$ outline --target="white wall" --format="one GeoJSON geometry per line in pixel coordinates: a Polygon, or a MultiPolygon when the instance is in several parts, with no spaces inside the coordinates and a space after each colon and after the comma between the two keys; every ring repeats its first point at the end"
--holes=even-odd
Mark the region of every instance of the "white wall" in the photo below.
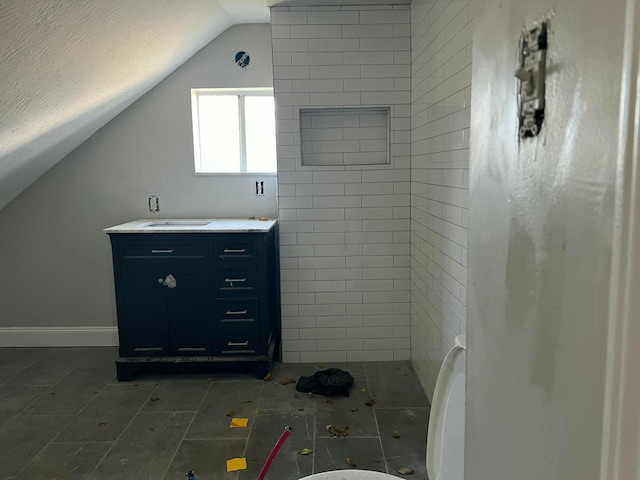
{"type": "Polygon", "coordinates": [[[412,17],[412,123],[411,150],[411,360],[427,394],[431,398],[441,363],[446,353],[453,345],[455,336],[466,332],[468,192],[471,73],[471,46],[472,26],[468,0],[414,0],[411,5],[412,17]]]}
{"type": "Polygon", "coordinates": [[[615,165],[625,1],[570,0],[514,1],[487,0],[474,2],[473,89],[471,148],[469,255],[469,304],[466,437],[466,477],[475,480],[517,479],[586,480],[599,478],[602,429],[606,335],[614,210],[615,165]],[[516,47],[523,25],[551,11],[545,120],[539,137],[519,143],[517,134],[515,69],[516,47]]]}
{"type": "MultiPolygon", "coordinates": [[[[196,87],[272,87],[270,28],[267,24],[233,26],[199,52],[166,79],[99,131],[42,177],[0,212],[0,327],[33,327],[37,328],[47,327],[116,326],[116,318],[109,241],[102,228],[138,218],[148,217],[147,196],[159,195],[161,210],[157,217],[218,217],[277,216],[275,176],[193,176],[190,89],[196,87]],[[247,50],[251,55],[250,67],[242,70],[233,63],[237,50],[247,50]],[[265,197],[254,196],[254,181],[258,178],[265,181],[265,197]]],[[[11,331],[2,334],[4,344],[10,341],[11,331]]]]}
{"type": "Polygon", "coordinates": [[[397,360],[409,358],[409,259],[410,13],[408,5],[376,6],[272,7],[274,86],[277,106],[279,215],[281,223],[282,312],[284,360],[290,362],[397,360]],[[390,165],[328,166],[301,166],[298,109],[311,106],[390,106],[390,165]]]}

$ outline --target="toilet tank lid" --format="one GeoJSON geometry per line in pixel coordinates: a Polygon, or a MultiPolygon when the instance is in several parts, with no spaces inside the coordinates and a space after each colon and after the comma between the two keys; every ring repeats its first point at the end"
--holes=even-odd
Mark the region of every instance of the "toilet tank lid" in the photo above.
{"type": "Polygon", "coordinates": [[[458,335],[455,340],[454,345],[445,357],[437,379],[431,409],[427,441],[427,470],[429,478],[440,480],[463,480],[464,474],[464,434],[466,351],[466,339],[465,335],[458,335]]]}

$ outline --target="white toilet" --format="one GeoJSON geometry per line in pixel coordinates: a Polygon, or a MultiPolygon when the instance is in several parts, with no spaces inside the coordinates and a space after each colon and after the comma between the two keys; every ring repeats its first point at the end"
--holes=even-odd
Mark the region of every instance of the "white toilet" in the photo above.
{"type": "MultiPolygon", "coordinates": [[[[429,480],[463,480],[464,474],[465,378],[466,344],[466,339],[464,335],[456,337],[454,347],[447,353],[438,375],[430,413],[429,425],[427,439],[427,450],[426,463],[429,480]]],[[[301,480],[397,480],[398,476],[372,471],[358,470],[338,470],[318,473],[305,477],[301,480]]]]}

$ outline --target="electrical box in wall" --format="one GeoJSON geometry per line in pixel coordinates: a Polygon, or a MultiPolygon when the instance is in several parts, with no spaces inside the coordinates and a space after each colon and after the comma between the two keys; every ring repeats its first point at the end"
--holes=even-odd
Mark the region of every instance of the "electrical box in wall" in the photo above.
{"type": "Polygon", "coordinates": [[[519,113],[519,134],[522,139],[537,136],[540,131],[544,117],[545,101],[546,62],[547,40],[547,21],[542,21],[525,28],[519,41],[519,64],[515,74],[519,81],[519,99],[518,103],[519,113]]]}

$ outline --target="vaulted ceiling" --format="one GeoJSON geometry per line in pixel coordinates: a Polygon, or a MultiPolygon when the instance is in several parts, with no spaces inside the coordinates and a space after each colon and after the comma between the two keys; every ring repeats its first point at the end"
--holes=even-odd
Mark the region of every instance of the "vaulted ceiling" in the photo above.
{"type": "Polygon", "coordinates": [[[0,0],[0,210],[52,166],[230,26],[236,24],[269,22],[269,5],[294,5],[399,4],[410,0],[0,0]]]}
{"type": "Polygon", "coordinates": [[[0,5],[0,210],[58,161],[222,32],[235,23],[269,23],[269,11],[265,0],[45,0],[41,1],[1,0],[0,5]]]}

